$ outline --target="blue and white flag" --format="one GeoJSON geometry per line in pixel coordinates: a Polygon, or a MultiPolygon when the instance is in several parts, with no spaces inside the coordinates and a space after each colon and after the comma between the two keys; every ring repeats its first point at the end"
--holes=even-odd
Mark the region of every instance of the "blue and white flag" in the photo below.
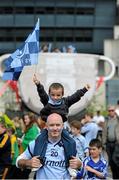
{"type": "Polygon", "coordinates": [[[10,70],[5,70],[5,71],[2,77],[3,80],[10,80],[17,81],[18,80],[23,69],[23,67],[19,67],[15,68],[11,68],[10,70]]]}
{"type": "MultiPolygon", "coordinates": [[[[7,60],[6,58],[5,65],[6,69],[5,72],[6,74],[6,70],[8,74],[9,70],[11,74],[12,71],[17,72],[18,72],[16,68],[20,68],[20,66],[22,70],[24,68],[22,67],[29,65],[38,64],[38,60],[39,46],[39,18],[38,20],[35,27],[33,31],[28,37],[23,45],[19,48],[12,54],[11,55],[7,60]]],[[[6,79],[4,79],[4,73],[3,75],[3,80],[6,80],[6,79]]],[[[8,78],[7,81],[8,80],[9,80],[8,78]]]]}

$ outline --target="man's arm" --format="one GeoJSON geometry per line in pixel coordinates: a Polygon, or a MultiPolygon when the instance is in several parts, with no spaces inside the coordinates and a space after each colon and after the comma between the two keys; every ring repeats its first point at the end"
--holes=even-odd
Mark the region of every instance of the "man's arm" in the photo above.
{"type": "Polygon", "coordinates": [[[76,157],[72,156],[72,157],[69,161],[69,166],[74,169],[80,169],[82,167],[82,163],[80,159],[76,157]]]}
{"type": "Polygon", "coordinates": [[[41,166],[41,164],[40,160],[38,156],[35,156],[33,157],[34,148],[35,144],[35,140],[34,140],[30,142],[28,148],[20,155],[18,157],[16,161],[16,166],[19,168],[24,168],[22,169],[27,168],[33,168],[41,166]]]}
{"type": "Polygon", "coordinates": [[[31,159],[19,159],[17,163],[19,165],[17,166],[23,169],[26,168],[38,168],[42,166],[42,165],[38,157],[36,156],[31,159]]]}
{"type": "Polygon", "coordinates": [[[83,167],[83,164],[79,158],[72,156],[72,157],[69,161],[69,168],[68,168],[70,175],[70,176],[74,177],[72,176],[77,177],[79,178],[77,179],[81,179],[83,175],[83,171],[81,170],[83,170],[82,165],[83,167]],[[77,172],[74,171],[75,169],[76,171],[77,172]]]}

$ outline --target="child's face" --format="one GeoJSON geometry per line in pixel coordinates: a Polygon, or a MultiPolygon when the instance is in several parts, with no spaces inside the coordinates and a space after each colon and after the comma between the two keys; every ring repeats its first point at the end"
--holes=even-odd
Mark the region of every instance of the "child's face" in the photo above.
{"type": "Polygon", "coordinates": [[[80,130],[72,126],[71,127],[71,131],[72,135],[76,136],[77,135],[80,133],[80,130]]]}
{"type": "Polygon", "coordinates": [[[102,151],[102,148],[99,148],[95,146],[93,146],[91,147],[90,145],[89,149],[89,153],[92,158],[98,158],[102,151]]]}
{"type": "Polygon", "coordinates": [[[57,89],[51,88],[50,90],[50,94],[49,94],[52,100],[55,101],[60,100],[62,97],[62,88],[57,89]]]}

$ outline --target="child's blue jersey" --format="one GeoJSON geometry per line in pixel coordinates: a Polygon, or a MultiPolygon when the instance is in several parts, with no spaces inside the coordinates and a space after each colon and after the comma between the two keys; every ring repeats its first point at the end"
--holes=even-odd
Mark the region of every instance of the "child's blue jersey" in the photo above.
{"type": "Polygon", "coordinates": [[[96,176],[94,173],[90,172],[85,169],[85,166],[89,166],[94,169],[102,173],[103,177],[102,179],[106,179],[107,175],[107,171],[108,165],[107,161],[102,157],[101,156],[98,162],[94,162],[92,158],[89,156],[90,157],[86,157],[83,162],[83,166],[80,171],[78,171],[77,175],[77,179],[81,179],[82,178],[87,180],[88,179],[92,180],[93,179],[101,179],[101,178],[96,176]]]}
{"type": "Polygon", "coordinates": [[[85,156],[85,153],[88,152],[88,148],[85,137],[82,135],[80,134],[76,136],[72,135],[70,136],[75,140],[76,144],[77,154],[79,159],[83,160],[85,156]]]}

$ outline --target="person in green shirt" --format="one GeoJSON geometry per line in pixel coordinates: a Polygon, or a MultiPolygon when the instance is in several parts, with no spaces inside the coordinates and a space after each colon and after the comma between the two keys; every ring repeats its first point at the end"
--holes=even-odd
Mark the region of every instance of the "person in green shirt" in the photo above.
{"type": "MultiPolygon", "coordinates": [[[[22,117],[24,125],[24,133],[21,139],[19,137],[18,139],[20,150],[20,154],[24,151],[25,151],[28,146],[30,142],[36,138],[40,131],[37,124],[36,118],[34,114],[30,112],[25,112],[22,117]]],[[[19,178],[22,179],[28,179],[29,177],[29,175],[31,171],[30,169],[24,169],[23,171],[19,173],[19,178]]]]}
{"type": "Polygon", "coordinates": [[[22,151],[24,151],[27,147],[30,142],[36,138],[39,133],[39,129],[36,123],[36,118],[34,114],[30,112],[26,112],[26,114],[25,112],[23,116],[22,119],[23,117],[23,122],[25,127],[24,131],[24,135],[22,137],[21,141],[22,151]]]}

